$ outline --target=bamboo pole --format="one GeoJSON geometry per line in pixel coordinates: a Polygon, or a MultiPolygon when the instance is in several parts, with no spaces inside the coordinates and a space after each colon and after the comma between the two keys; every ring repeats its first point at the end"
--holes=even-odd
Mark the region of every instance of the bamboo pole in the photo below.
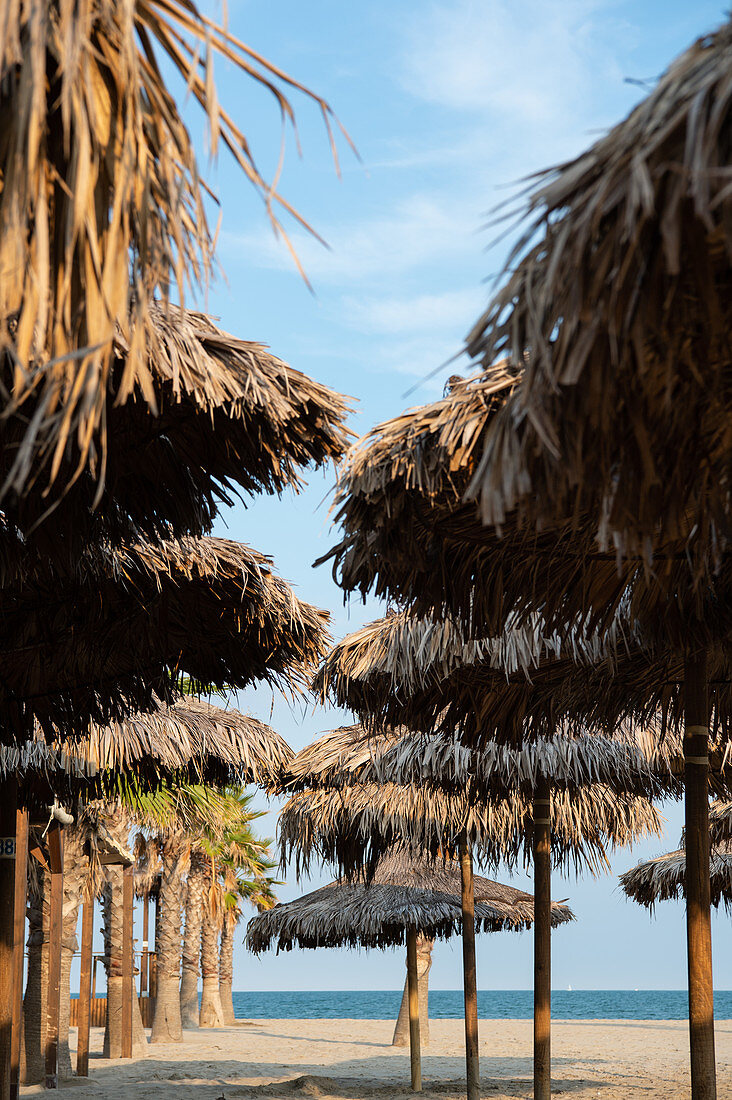
{"type": "Polygon", "coordinates": [[[716,1100],[716,1085],[710,898],[710,856],[708,798],[708,733],[709,719],[706,651],[698,654],[687,654],[685,664],[685,726],[684,745],[685,767],[685,824],[687,939],[691,1080],[691,1100],[716,1100]]]}
{"type": "Polygon", "coordinates": [[[91,1021],[93,925],[94,917],[94,897],[92,895],[85,899],[83,906],[80,970],[80,985],[76,1077],[88,1077],[90,1027],[91,1021]]]}
{"type": "Polygon", "coordinates": [[[466,838],[460,840],[460,857],[462,900],[462,928],[464,1003],[466,1058],[467,1100],[478,1100],[480,1084],[477,1010],[477,991],[475,945],[474,889],[472,854],[466,838]]]}
{"type": "Polygon", "coordinates": [[[407,931],[407,969],[409,1004],[410,1059],[411,1073],[411,1087],[414,1092],[422,1092],[419,1006],[419,995],[417,965],[417,930],[413,928],[407,931]]]}
{"type": "Polygon", "coordinates": [[[14,906],[15,884],[15,836],[18,786],[16,777],[11,776],[0,782],[0,1100],[6,1100],[10,1097],[12,1030],[13,980],[14,906]]]}
{"type": "Polygon", "coordinates": [[[22,1016],[23,973],[27,895],[28,851],[29,818],[27,810],[17,808],[14,877],[14,925],[13,950],[12,995],[11,1063],[10,1068],[10,1100],[18,1100],[20,1087],[20,1064],[22,1016]]]}
{"type": "Polygon", "coordinates": [[[58,1050],[60,1003],[60,983],[63,906],[63,829],[59,822],[53,821],[47,834],[51,877],[50,897],[48,972],[47,1015],[45,1084],[47,1088],[58,1088],[58,1050]]]}
{"type": "Polygon", "coordinates": [[[537,783],[533,807],[534,908],[534,1100],[550,1100],[551,1092],[551,851],[549,783],[547,779],[541,779],[537,783]]]}
{"type": "Polygon", "coordinates": [[[132,1016],[134,984],[133,931],[133,866],[124,866],[123,877],[122,948],[122,1009],[121,1032],[121,1058],[132,1058],[132,1016]]]}
{"type": "Polygon", "coordinates": [[[149,971],[149,943],[148,939],[149,931],[149,894],[145,893],[143,899],[142,943],[140,974],[140,995],[143,996],[148,992],[149,986],[148,969],[149,971]]]}

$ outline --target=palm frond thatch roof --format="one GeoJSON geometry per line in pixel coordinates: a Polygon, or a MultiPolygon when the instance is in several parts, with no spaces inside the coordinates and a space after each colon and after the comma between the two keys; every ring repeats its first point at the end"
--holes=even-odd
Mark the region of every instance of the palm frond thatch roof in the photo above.
{"type": "Polygon", "coordinates": [[[8,404],[18,410],[17,431],[25,415],[26,429],[9,484],[22,493],[43,465],[52,480],[63,464],[66,476],[103,456],[94,474],[103,479],[103,457],[110,438],[105,417],[116,400],[134,399],[155,412],[160,401],[147,353],[156,340],[151,302],[177,284],[178,297],[206,282],[212,261],[214,240],[207,221],[205,185],[199,174],[192,139],[168,83],[170,73],[201,107],[209,129],[213,154],[221,142],[262,196],[271,221],[282,229],[276,210],[292,215],[307,229],[307,224],[261,175],[246,136],[216,96],[213,62],[217,55],[273,97],[278,120],[295,123],[289,93],[302,94],[314,103],[330,132],[331,110],[326,102],[234,37],[226,27],[207,18],[192,0],[136,0],[124,5],[108,0],[78,6],[45,0],[4,0],[0,6],[0,116],[5,139],[0,154],[0,243],[0,351],[9,353],[8,404]],[[113,381],[113,343],[118,324],[130,337],[130,353],[121,376],[113,381]],[[29,398],[35,414],[27,417],[29,398]]]}
{"type": "Polygon", "coordinates": [[[732,399],[728,374],[732,262],[729,129],[732,118],[732,100],[728,78],[732,57],[732,24],[728,21],[715,33],[698,40],[670,65],[648,96],[628,116],[578,158],[541,174],[529,197],[525,231],[508,262],[506,282],[468,337],[468,349],[488,365],[499,353],[525,368],[522,383],[492,426],[475,485],[485,521],[495,522],[516,505],[532,523],[585,513],[592,516],[600,547],[648,561],[672,548],[696,589],[713,582],[730,536],[728,424],[732,399]]]}
{"type": "MultiPolygon", "coordinates": [[[[345,637],[330,650],[314,678],[314,687],[324,699],[353,710],[369,728],[379,733],[385,727],[407,727],[429,735],[436,731],[451,737],[457,731],[465,745],[479,746],[491,740],[518,743],[538,737],[550,737],[559,729],[602,731],[629,727],[634,740],[643,739],[646,755],[654,753],[677,771],[683,715],[684,655],[643,644],[642,633],[628,621],[627,608],[622,607],[606,632],[576,627],[563,633],[548,629],[540,616],[511,617],[502,635],[472,639],[465,626],[452,617],[437,619],[416,616],[407,610],[392,613],[345,637]]],[[[723,744],[732,729],[732,701],[729,647],[719,642],[709,648],[713,737],[713,790],[718,797],[724,795],[723,744]]]]}
{"type": "Polygon", "coordinates": [[[276,731],[264,723],[235,709],[216,706],[202,699],[186,696],[169,705],[161,704],[153,711],[132,716],[124,721],[104,726],[92,725],[87,738],[77,739],[66,747],[67,754],[90,762],[98,771],[129,772],[139,775],[150,769],[158,775],[168,775],[191,782],[272,785],[293,758],[293,751],[276,731]]]}
{"type": "Polygon", "coordinates": [[[389,782],[407,786],[429,783],[462,792],[468,783],[474,797],[499,800],[519,794],[531,799],[540,781],[547,778],[554,787],[572,792],[598,784],[606,785],[619,792],[655,797],[679,787],[665,760],[651,761],[638,740],[629,736],[574,735],[560,734],[515,748],[488,740],[479,749],[463,744],[458,736],[425,737],[403,728],[377,733],[359,724],[332,730],[298,753],[283,774],[282,785],[289,792],[314,787],[341,787],[356,782],[389,782]]]}
{"type": "Polygon", "coordinates": [[[0,746],[0,776],[14,775],[18,778],[19,800],[24,806],[48,806],[56,796],[69,803],[80,797],[85,801],[112,797],[131,780],[145,790],[154,790],[165,783],[249,784],[272,786],[295,754],[281,736],[271,727],[232,708],[224,708],[194,697],[181,697],[172,704],[158,703],[154,709],[105,726],[90,724],[85,735],[64,742],[46,743],[39,729],[35,738],[22,744],[0,746]]]}
{"type": "MultiPolygon", "coordinates": [[[[677,850],[640,863],[620,876],[620,883],[626,895],[651,910],[660,901],[685,897],[686,861],[685,848],[677,850]]],[[[711,904],[717,907],[723,900],[728,910],[732,905],[732,850],[727,844],[712,847],[710,855],[711,904]]]]}
{"type": "Polygon", "coordinates": [[[709,812],[710,839],[712,844],[718,847],[732,841],[732,802],[728,799],[719,799],[710,805],[709,812]]]}
{"type": "Polygon", "coordinates": [[[650,759],[640,744],[621,735],[610,737],[588,734],[572,735],[565,730],[553,736],[518,747],[487,741],[478,749],[465,746],[458,737],[441,736],[426,739],[413,733],[375,755],[361,773],[362,781],[382,781],[387,779],[402,784],[432,783],[460,792],[468,783],[475,797],[504,798],[519,793],[530,799],[544,779],[557,789],[573,792],[599,785],[607,786],[618,793],[635,794],[651,798],[670,793],[681,795],[681,782],[669,769],[664,759],[650,759]]]}
{"type": "Polygon", "coordinates": [[[0,711],[6,713],[8,734],[21,739],[32,735],[34,719],[39,721],[52,739],[60,732],[84,734],[88,720],[104,723],[156,705],[155,695],[166,698],[173,678],[184,672],[200,685],[239,688],[259,680],[294,691],[303,686],[327,643],[327,614],[298,599],[289,585],[274,573],[270,558],[228,539],[175,539],[161,545],[142,544],[114,549],[92,549],[71,577],[45,573],[0,597],[4,678],[0,690],[0,711]]]}
{"type": "MultiPolygon", "coordinates": [[[[60,553],[54,542],[82,547],[105,536],[120,539],[206,533],[221,503],[233,501],[237,493],[276,492],[300,486],[302,469],[340,458],[351,435],[344,424],[350,405],[345,398],[287,365],[259,344],[229,336],[203,314],[157,304],[150,306],[150,327],[143,350],[151,407],[135,393],[121,394],[138,335],[117,330],[109,385],[119,398],[106,412],[104,458],[81,471],[62,467],[58,483],[67,490],[56,503],[51,525],[53,540],[42,530],[32,533],[44,554],[60,553]],[[78,475],[70,489],[65,484],[72,473],[78,475]]],[[[0,463],[0,486],[15,487],[15,468],[22,463],[22,478],[30,478],[38,491],[5,501],[6,519],[27,535],[56,498],[41,494],[46,484],[28,455],[28,418],[34,425],[41,412],[29,398],[19,415],[4,418],[0,430],[3,459],[0,463]]]]}
{"type": "MultiPolygon", "coordinates": [[[[477,864],[487,869],[501,864],[529,866],[532,856],[533,828],[533,802],[520,794],[499,801],[474,797],[471,793],[455,794],[425,785],[402,786],[387,782],[377,784],[361,782],[342,787],[305,790],[292,796],[279,813],[278,836],[283,867],[293,858],[298,876],[319,862],[334,864],[349,881],[365,872],[367,877],[385,854],[401,849],[437,862],[449,852],[457,852],[461,839],[467,839],[477,864]]],[[[657,835],[662,829],[662,819],[650,802],[643,798],[618,796],[607,787],[595,786],[588,790],[550,792],[552,865],[595,874],[607,869],[606,851],[617,846],[625,846],[646,835],[657,835]]]]}
{"type": "MultiPolygon", "coordinates": [[[[414,928],[431,938],[447,938],[461,929],[460,872],[456,864],[432,865],[410,858],[404,853],[395,853],[381,861],[370,884],[335,882],[253,918],[248,924],[246,941],[248,948],[256,953],[275,947],[279,950],[289,950],[295,947],[388,947],[405,943],[407,929],[414,928]]],[[[492,931],[525,928],[533,922],[533,897],[519,890],[476,876],[474,881],[476,930],[492,931]]],[[[574,918],[568,906],[552,903],[552,921],[555,926],[574,918]]]]}
{"type": "Polygon", "coordinates": [[[596,524],[589,514],[574,511],[569,519],[556,518],[539,529],[515,512],[500,517],[500,527],[485,526],[469,490],[492,425],[519,383],[524,364],[512,367],[504,360],[489,365],[482,374],[467,380],[454,379],[445,397],[425,407],[412,410],[377,427],[352,448],[341,470],[334,508],[344,535],[320,562],[331,560],[335,580],[347,591],[373,592],[409,605],[410,611],[427,617],[459,621],[469,638],[501,635],[506,626],[532,622],[539,614],[548,634],[583,632],[602,636],[616,631],[619,609],[630,635],[640,629],[641,641],[654,657],[672,657],[690,644],[728,646],[732,597],[724,570],[715,579],[713,593],[702,585],[689,590],[686,552],[673,545],[656,547],[665,564],[653,572],[653,584],[649,586],[644,557],[624,557],[597,547],[596,524]]]}
{"type": "MultiPolygon", "coordinates": [[[[471,600],[464,597],[486,553],[485,541],[496,554],[506,546],[480,525],[475,505],[463,505],[462,499],[482,453],[486,425],[516,386],[517,372],[500,363],[469,380],[453,379],[447,394],[438,401],[408,411],[376,427],[350,449],[339,475],[333,511],[344,537],[319,562],[332,560],[334,579],[346,590],[408,599],[427,612],[443,605],[459,607],[462,618],[470,618],[471,600]]],[[[487,599],[500,600],[500,590],[489,578],[487,599]]]]}

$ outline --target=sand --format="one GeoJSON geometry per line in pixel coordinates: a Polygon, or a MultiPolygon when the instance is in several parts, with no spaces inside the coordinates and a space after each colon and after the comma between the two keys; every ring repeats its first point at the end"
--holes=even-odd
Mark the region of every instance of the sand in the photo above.
{"type": "MultiPolygon", "coordinates": [[[[394,1021],[352,1020],[265,1020],[214,1031],[185,1032],[182,1044],[149,1046],[143,1056],[132,1061],[110,1061],[100,1058],[103,1032],[93,1028],[89,1078],[66,1083],[78,1100],[131,1100],[142,1095],[149,1100],[282,1100],[360,1100],[410,1097],[408,1051],[390,1046],[394,1021]]],[[[645,1097],[661,1100],[688,1097],[688,1025],[682,1021],[556,1021],[553,1026],[553,1094],[584,1100],[622,1100],[645,1097]]],[[[482,1095],[493,1100],[531,1096],[531,1021],[481,1020],[479,1027],[482,1095]]],[[[465,1095],[462,1079],[464,1050],[461,1020],[442,1020],[431,1022],[431,1041],[423,1056],[424,1100],[458,1100],[465,1095]]],[[[718,1099],[732,1100],[732,1020],[717,1023],[718,1099]]],[[[20,1090],[27,1097],[44,1090],[36,1087],[20,1090]]]]}

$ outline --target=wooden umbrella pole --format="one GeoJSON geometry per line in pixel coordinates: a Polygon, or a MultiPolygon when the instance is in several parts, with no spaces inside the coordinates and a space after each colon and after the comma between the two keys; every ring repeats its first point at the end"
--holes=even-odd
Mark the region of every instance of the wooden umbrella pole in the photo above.
{"type": "Polygon", "coordinates": [[[76,1077],[88,1077],[90,1027],[91,1021],[92,973],[92,959],[94,904],[94,898],[93,894],[85,899],[83,906],[80,970],[80,982],[76,1077]]]}
{"type": "Polygon", "coordinates": [[[417,963],[417,929],[408,929],[407,934],[407,968],[409,1012],[410,1056],[411,1072],[411,1087],[414,1092],[422,1092],[419,998],[417,963]]]}
{"type": "Polygon", "coordinates": [[[14,909],[15,881],[15,838],[18,786],[16,777],[11,775],[0,782],[0,1100],[6,1100],[10,1097],[12,1030],[13,980],[14,909]]]}
{"type": "Polygon", "coordinates": [[[63,829],[59,822],[53,821],[47,835],[51,876],[50,897],[49,932],[46,1052],[45,1057],[46,1088],[58,1088],[58,1053],[60,1002],[60,982],[63,910],[63,829]]]}
{"type": "Polygon", "coordinates": [[[534,1100],[550,1100],[551,1090],[551,854],[549,781],[541,778],[537,784],[533,807],[534,908],[534,1100]]]}
{"type": "Polygon", "coordinates": [[[149,925],[149,894],[145,893],[143,899],[142,943],[140,975],[140,996],[147,994],[149,986],[148,979],[149,955],[148,945],[149,925]]]}
{"type": "Polygon", "coordinates": [[[480,1086],[477,1005],[477,995],[473,866],[471,850],[466,838],[462,838],[459,845],[462,895],[462,924],[464,1003],[466,1056],[467,1100],[478,1100],[480,1086]]]}
{"type": "Polygon", "coordinates": [[[124,866],[123,877],[122,947],[122,1009],[121,1032],[121,1058],[132,1058],[132,1034],[134,977],[133,954],[133,866],[124,866]]]}
{"type": "Polygon", "coordinates": [[[709,721],[706,653],[687,655],[685,665],[685,726],[684,745],[685,767],[685,818],[687,937],[691,1079],[691,1100],[716,1100],[716,1086],[710,898],[710,853],[708,799],[708,729],[709,721]]]}
{"type": "Polygon", "coordinates": [[[22,1019],[23,974],[27,896],[28,844],[29,821],[27,809],[16,809],[16,832],[14,878],[14,927],[12,989],[12,1020],[11,1043],[10,1092],[11,1100],[18,1100],[20,1085],[20,1062],[22,1019]]]}

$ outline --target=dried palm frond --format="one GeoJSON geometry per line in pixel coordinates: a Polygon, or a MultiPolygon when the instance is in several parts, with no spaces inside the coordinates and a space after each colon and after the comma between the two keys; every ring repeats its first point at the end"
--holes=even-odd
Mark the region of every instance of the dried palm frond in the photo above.
{"type": "MultiPolygon", "coordinates": [[[[681,849],[638,864],[620,876],[620,882],[625,894],[651,910],[660,901],[685,897],[686,855],[685,849],[681,849]]],[[[712,847],[710,855],[711,904],[717,907],[723,900],[726,910],[732,908],[732,849],[725,845],[712,847]]]]}
{"type": "MultiPolygon", "coordinates": [[[[143,350],[155,404],[154,410],[134,395],[105,410],[107,441],[103,464],[91,460],[69,488],[70,467],[65,467],[60,482],[64,491],[60,500],[56,499],[52,522],[35,527],[51,505],[34,470],[24,471],[37,491],[4,501],[8,540],[16,526],[46,556],[59,556],[107,537],[129,541],[141,534],[156,537],[208,531],[220,504],[232,502],[237,492],[279,492],[288,487],[300,488],[300,470],[340,458],[350,434],[343,424],[349,408],[346,399],[279,360],[260,344],[235,338],[219,329],[203,314],[155,304],[150,307],[150,327],[143,350]],[[89,511],[95,498],[99,507],[89,511]]],[[[18,417],[5,416],[0,426],[0,488],[22,457],[29,416],[37,415],[28,401],[18,417]]],[[[109,386],[116,392],[123,382],[136,336],[116,328],[109,386]]]]}
{"type": "Polygon", "coordinates": [[[7,716],[5,727],[9,739],[31,737],[36,719],[51,739],[85,732],[89,718],[102,724],[156,706],[155,693],[167,699],[173,682],[186,673],[198,686],[240,688],[260,679],[288,691],[300,691],[327,644],[327,614],[297,599],[291,587],[273,572],[271,560],[241,544],[221,539],[185,539],[157,545],[91,549],[70,578],[45,571],[37,581],[30,576],[22,587],[0,597],[3,679],[0,689],[0,712],[7,716]]]}
{"type": "Polygon", "coordinates": [[[721,847],[732,840],[732,801],[726,800],[719,800],[710,805],[709,812],[710,842],[714,847],[721,847]]]}
{"type": "MultiPolygon", "coordinates": [[[[532,859],[533,827],[533,803],[519,794],[501,799],[479,799],[470,792],[456,795],[428,786],[403,786],[388,782],[378,784],[359,782],[343,787],[306,790],[291,797],[280,812],[278,835],[283,867],[294,858],[298,877],[319,862],[334,864],[348,880],[372,873],[379,860],[389,852],[404,849],[414,856],[438,862],[457,850],[461,839],[467,839],[478,865],[485,868],[528,866],[532,859]]],[[[596,874],[608,871],[607,850],[628,845],[646,835],[659,835],[663,819],[645,798],[617,795],[607,787],[596,786],[573,793],[551,791],[551,841],[553,866],[596,874]]]]}
{"type": "Polygon", "coordinates": [[[643,557],[622,558],[598,548],[593,517],[578,511],[568,519],[547,521],[540,530],[516,513],[505,516],[500,529],[484,526],[475,503],[465,498],[493,422],[516,389],[524,364],[514,368],[501,360],[469,380],[454,382],[445,397],[425,407],[414,409],[377,427],[350,451],[339,478],[335,508],[344,536],[319,562],[332,559],[334,579],[347,591],[370,592],[401,601],[419,615],[459,622],[468,639],[502,634],[506,626],[531,625],[540,615],[547,635],[583,633],[587,637],[617,633],[619,612],[623,631],[632,636],[640,630],[640,642],[653,656],[683,651],[687,645],[728,644],[732,594],[727,567],[721,571],[712,588],[687,586],[688,565],[677,545],[657,546],[659,563],[649,586],[643,557]]]}
{"type": "Polygon", "coordinates": [[[458,736],[426,738],[409,734],[381,751],[375,751],[370,762],[359,772],[362,782],[394,782],[405,785],[431,783],[456,792],[468,787],[473,797],[499,799],[518,794],[530,799],[544,780],[553,787],[570,793],[600,785],[609,787],[614,792],[656,798],[672,793],[680,796],[683,783],[670,771],[664,758],[650,759],[641,746],[629,736],[570,735],[562,731],[553,736],[518,747],[487,741],[478,749],[463,745],[458,736]]]}
{"type": "Polygon", "coordinates": [[[295,754],[276,731],[258,720],[233,709],[218,707],[192,697],[184,697],[169,705],[158,702],[154,709],[105,726],[89,725],[86,735],[62,742],[47,743],[38,729],[35,738],[19,745],[0,746],[0,777],[17,776],[19,802],[33,808],[49,806],[56,797],[69,804],[80,798],[85,802],[112,798],[122,792],[129,804],[134,796],[154,817],[156,792],[161,788],[187,789],[189,802],[195,797],[194,784],[252,784],[272,786],[295,754]]]}
{"type": "Polygon", "coordinates": [[[299,91],[315,103],[330,133],[330,106],[200,12],[193,0],[97,0],[83,5],[53,0],[2,0],[0,7],[0,297],[0,352],[6,352],[6,406],[25,416],[29,400],[32,407],[8,484],[21,493],[43,465],[51,482],[65,464],[69,476],[92,460],[102,478],[107,444],[107,416],[115,401],[136,400],[156,412],[158,399],[148,357],[157,340],[150,306],[158,293],[166,300],[171,282],[180,296],[208,279],[214,242],[207,218],[207,187],[199,176],[193,142],[167,82],[163,62],[204,110],[212,153],[223,143],[262,197],[275,230],[285,233],[276,210],[281,209],[309,229],[305,221],[260,173],[246,137],[216,95],[212,63],[217,55],[272,95],[284,123],[295,119],[287,91],[299,91]],[[118,325],[130,342],[123,373],[112,384],[113,346],[118,325]]]}
{"type": "MultiPolygon", "coordinates": [[[[513,615],[501,635],[471,639],[464,624],[451,617],[440,620],[419,617],[406,610],[390,614],[347,636],[332,648],[315,676],[314,687],[323,699],[351,709],[376,733],[391,727],[408,727],[423,733],[459,734],[465,745],[478,746],[492,740],[515,743],[564,732],[616,733],[627,725],[633,739],[654,737],[661,752],[681,755],[680,731],[683,725],[684,657],[659,645],[644,645],[642,631],[628,623],[626,608],[621,608],[606,633],[584,629],[550,630],[536,613],[522,621],[513,615]]],[[[712,756],[714,793],[723,796],[725,778],[721,775],[723,748],[732,728],[732,701],[729,647],[719,641],[708,649],[713,733],[712,756]]]]}
{"type": "Polygon", "coordinates": [[[136,896],[140,898],[149,897],[156,897],[159,889],[162,863],[159,839],[155,836],[148,836],[139,831],[135,836],[133,852],[135,861],[134,868],[134,883],[136,896]]]}
{"type": "Polygon", "coordinates": [[[731,532],[729,484],[732,395],[729,376],[732,287],[732,253],[729,128],[732,123],[732,23],[727,22],[714,34],[701,38],[674,61],[639,107],[578,158],[541,174],[529,195],[526,228],[507,263],[507,280],[467,339],[468,350],[488,365],[500,354],[524,370],[523,380],[491,426],[473,488],[486,523],[498,523],[516,505],[533,528],[545,521],[589,515],[600,547],[620,556],[638,557],[647,568],[655,558],[676,557],[686,586],[698,590],[714,584],[731,532]]]}
{"type": "MultiPolygon", "coordinates": [[[[454,380],[447,395],[436,402],[408,411],[376,427],[351,448],[340,471],[333,510],[345,536],[318,563],[333,559],[333,578],[348,591],[359,590],[364,594],[373,587],[377,594],[409,599],[428,608],[450,603],[455,585],[462,596],[465,577],[479,567],[485,540],[496,542],[495,536],[481,527],[474,505],[464,506],[461,500],[482,453],[486,424],[516,386],[517,372],[497,363],[492,369],[467,380],[454,380]],[[467,530],[469,546],[460,550],[467,530]]],[[[459,608],[463,616],[470,613],[470,600],[459,608]]]]}
{"type": "MultiPolygon", "coordinates": [[[[433,938],[447,938],[461,930],[460,871],[454,864],[434,865],[411,859],[404,853],[394,853],[381,861],[370,884],[335,882],[253,918],[247,926],[247,947],[257,954],[274,946],[279,951],[296,947],[388,947],[405,943],[407,930],[414,929],[433,938]]],[[[533,922],[533,897],[525,892],[476,876],[474,881],[476,930],[495,931],[526,928],[533,922]]],[[[575,919],[566,905],[552,903],[552,922],[554,926],[575,919]]]]}
{"type": "Polygon", "coordinates": [[[234,709],[218,707],[202,700],[191,697],[180,699],[171,705],[161,704],[151,712],[132,716],[123,722],[91,727],[87,736],[66,744],[66,752],[74,759],[89,761],[99,772],[125,773],[142,776],[149,770],[159,776],[175,776],[177,780],[195,783],[227,783],[272,785],[293,758],[293,752],[281,736],[269,726],[234,709]]]}

